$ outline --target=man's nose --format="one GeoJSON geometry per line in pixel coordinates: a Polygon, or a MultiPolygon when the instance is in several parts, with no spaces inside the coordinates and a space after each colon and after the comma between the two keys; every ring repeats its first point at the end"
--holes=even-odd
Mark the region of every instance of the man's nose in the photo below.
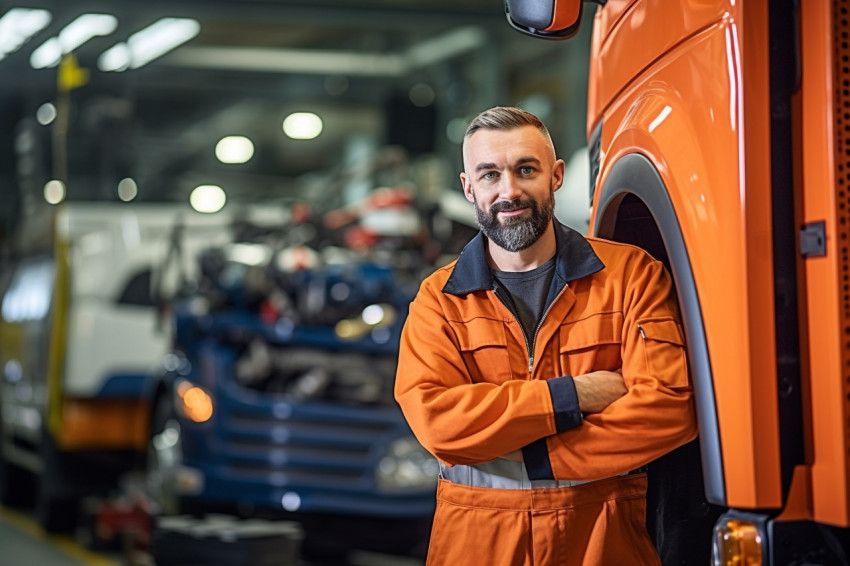
{"type": "Polygon", "coordinates": [[[506,200],[511,201],[516,199],[523,194],[517,179],[512,175],[502,175],[501,182],[499,188],[499,198],[502,200],[506,200]]]}

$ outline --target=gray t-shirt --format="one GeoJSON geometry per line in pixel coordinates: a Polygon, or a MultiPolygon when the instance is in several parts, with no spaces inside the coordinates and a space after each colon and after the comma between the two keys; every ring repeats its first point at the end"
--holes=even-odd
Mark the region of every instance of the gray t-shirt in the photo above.
{"type": "Polygon", "coordinates": [[[500,284],[509,292],[514,304],[514,310],[524,331],[526,337],[530,345],[537,326],[547,306],[546,302],[555,267],[555,259],[553,258],[544,264],[534,269],[524,272],[507,272],[493,270],[493,275],[500,284]]]}

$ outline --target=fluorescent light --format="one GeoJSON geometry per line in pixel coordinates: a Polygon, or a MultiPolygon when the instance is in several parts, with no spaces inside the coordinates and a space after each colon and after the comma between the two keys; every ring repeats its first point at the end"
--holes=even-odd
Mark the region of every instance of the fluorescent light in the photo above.
{"type": "Polygon", "coordinates": [[[37,109],[36,116],[37,121],[42,125],[48,125],[54,121],[58,112],[54,104],[47,102],[44,103],[37,109]]]}
{"type": "Polygon", "coordinates": [[[318,115],[308,112],[295,112],[286,117],[282,125],[284,133],[291,138],[296,139],[314,139],[320,134],[323,128],[323,124],[321,119],[318,115]]]}
{"type": "Polygon", "coordinates": [[[190,195],[190,204],[196,211],[204,213],[214,213],[218,211],[225,205],[226,199],[226,195],[224,191],[221,187],[214,185],[200,185],[194,189],[190,195]]]}
{"type": "Polygon", "coordinates": [[[123,71],[129,68],[132,60],[132,55],[129,46],[125,43],[119,43],[109,49],[100,55],[98,62],[98,68],[102,71],[108,72],[113,71],[123,71]]]}
{"type": "Polygon", "coordinates": [[[128,43],[132,52],[132,60],[131,67],[135,69],[168,52],[197,36],[200,30],[200,24],[197,20],[186,18],[164,18],[129,37],[128,43]]]}
{"type": "Polygon", "coordinates": [[[108,14],[92,14],[88,13],[80,16],[74,20],[59,32],[59,39],[62,45],[64,53],[70,53],[94,37],[99,36],[105,36],[114,32],[117,27],[118,22],[116,17],[108,14]]]}
{"type": "Polygon", "coordinates": [[[60,61],[63,53],[61,43],[57,36],[49,39],[32,52],[30,59],[31,66],[35,69],[40,69],[50,67],[55,67],[60,61]]]}
{"type": "Polygon", "coordinates": [[[117,193],[120,199],[125,202],[129,202],[136,198],[138,194],[138,187],[134,179],[128,177],[121,180],[118,184],[117,189],[117,193]]]}
{"type": "Polygon", "coordinates": [[[63,54],[70,53],[94,37],[108,35],[116,30],[118,22],[116,17],[108,14],[96,14],[86,13],[78,17],[62,29],[57,37],[50,38],[33,52],[30,58],[30,63],[33,68],[39,69],[58,65],[63,54]]]}
{"type": "Polygon", "coordinates": [[[18,8],[12,8],[0,18],[0,61],[7,55],[16,51],[33,36],[46,27],[51,21],[51,14],[47,10],[18,8]]]}
{"type": "Polygon", "coordinates": [[[58,204],[64,200],[66,196],[66,187],[62,181],[54,179],[47,182],[43,189],[45,201],[51,204],[58,204]]]}
{"type": "Polygon", "coordinates": [[[98,60],[98,68],[103,71],[122,71],[129,68],[136,69],[163,55],[195,37],[200,31],[200,23],[196,20],[188,18],[163,18],[130,36],[126,43],[119,43],[102,53],[98,60]]]}
{"type": "Polygon", "coordinates": [[[216,145],[215,150],[216,157],[223,163],[232,164],[239,164],[244,163],[251,159],[254,153],[254,146],[251,140],[246,137],[240,136],[226,136],[219,141],[216,145]]]}

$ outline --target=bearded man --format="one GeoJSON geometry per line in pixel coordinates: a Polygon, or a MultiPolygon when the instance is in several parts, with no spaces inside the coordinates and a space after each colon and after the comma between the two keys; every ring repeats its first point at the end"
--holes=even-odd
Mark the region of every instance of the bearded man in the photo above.
{"type": "Polygon", "coordinates": [[[482,112],[470,123],[464,138],[462,183],[464,194],[474,207],[481,230],[454,261],[426,278],[411,306],[401,339],[395,395],[417,440],[442,464],[427,566],[482,564],[490,566],[649,566],[661,563],[645,528],[646,477],[642,466],[694,438],[697,432],[682,329],[669,277],[662,265],[638,247],[579,235],[553,218],[554,192],[561,187],[565,165],[557,156],[548,130],[537,117],[519,108],[497,107],[482,112]]]}

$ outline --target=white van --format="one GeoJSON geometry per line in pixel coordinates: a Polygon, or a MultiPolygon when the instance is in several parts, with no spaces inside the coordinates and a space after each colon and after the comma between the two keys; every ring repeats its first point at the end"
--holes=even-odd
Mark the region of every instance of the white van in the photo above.
{"type": "Polygon", "coordinates": [[[114,484],[118,474],[132,466],[147,447],[149,407],[143,396],[146,377],[170,347],[169,320],[160,316],[161,294],[172,294],[181,280],[192,280],[197,251],[232,241],[229,214],[201,214],[181,204],[67,203],[52,210],[49,221],[25,222],[12,263],[0,270],[0,390],[0,502],[12,502],[35,495],[37,516],[47,530],[63,530],[74,525],[79,498],[114,484]]]}

